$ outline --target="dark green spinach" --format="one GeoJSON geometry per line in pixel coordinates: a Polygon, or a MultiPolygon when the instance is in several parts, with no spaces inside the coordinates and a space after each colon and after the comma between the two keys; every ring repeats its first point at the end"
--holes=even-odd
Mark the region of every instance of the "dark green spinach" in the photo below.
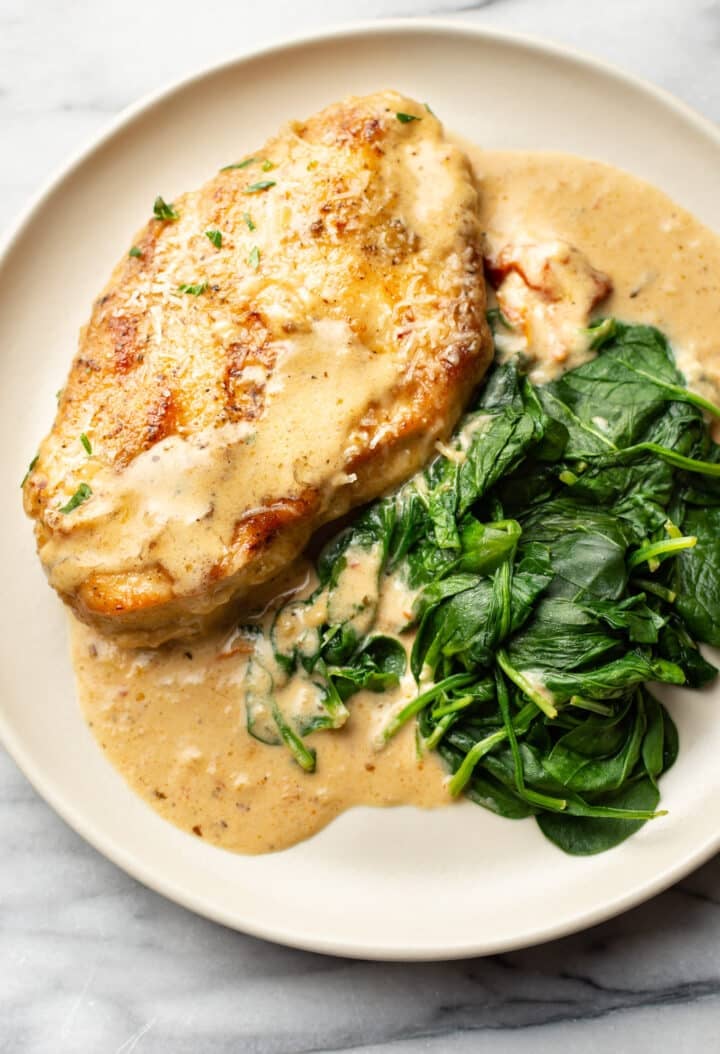
{"type": "MultiPolygon", "coordinates": [[[[698,642],[720,646],[720,455],[703,416],[720,410],[687,389],[664,336],[653,328],[605,320],[590,331],[598,356],[545,387],[535,387],[510,364],[495,367],[451,440],[452,449],[391,495],[371,505],[326,545],[317,562],[319,588],[305,604],[321,614],[287,646],[274,634],[276,661],[284,676],[305,675],[324,690],[318,728],[339,727],[354,691],[388,691],[406,674],[406,649],[418,691],[388,722],[381,737],[385,742],[416,718],[419,750],[437,749],[452,773],[450,789],[510,819],[534,816],[545,836],[570,854],[594,854],[621,843],[658,812],[658,780],[678,756],[678,736],[667,709],[644,687],[649,680],[700,687],[718,672],[700,652],[698,642]],[[397,625],[392,636],[376,634],[373,617],[391,574],[415,596],[409,625],[397,625]],[[373,558],[374,582],[357,611],[336,603],[350,562],[360,554],[373,558]],[[412,648],[402,633],[415,627],[412,648]]],[[[315,757],[302,752],[302,731],[260,706],[257,713],[270,721],[268,740],[285,742],[308,770],[315,757]]],[[[285,627],[303,613],[297,603],[278,612],[285,627]]]]}

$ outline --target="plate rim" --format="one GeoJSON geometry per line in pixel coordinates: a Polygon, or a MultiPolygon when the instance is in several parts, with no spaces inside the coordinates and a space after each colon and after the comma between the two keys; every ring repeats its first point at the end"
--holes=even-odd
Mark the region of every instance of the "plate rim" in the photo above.
{"type": "MultiPolygon", "coordinates": [[[[356,959],[384,961],[449,961],[474,956],[485,956],[534,946],[584,930],[614,917],[650,899],[694,871],[720,850],[720,830],[706,839],[694,851],[648,880],[590,911],[583,910],[562,921],[538,926],[519,937],[486,941],[475,938],[462,944],[401,947],[390,945],[365,946],[326,936],[302,937],[273,926],[237,918],[236,911],[226,910],[199,894],[188,892],[176,881],[157,874],[141,857],[117,843],[64,798],[62,790],[48,780],[18,739],[0,707],[0,742],[29,783],[56,814],[94,849],[143,885],[198,915],[245,934],[293,948],[356,959]]],[[[461,38],[473,37],[492,43],[514,46],[559,60],[599,74],[659,102],[720,147],[720,126],[668,91],[584,51],[532,35],[493,29],[466,19],[408,17],[354,21],[263,42],[181,76],[144,95],[126,107],[55,168],[0,237],[0,267],[4,266],[29,224],[52,194],[114,136],[177,92],[244,63],[324,43],[333,39],[419,33],[428,35],[439,32],[461,38]]]]}

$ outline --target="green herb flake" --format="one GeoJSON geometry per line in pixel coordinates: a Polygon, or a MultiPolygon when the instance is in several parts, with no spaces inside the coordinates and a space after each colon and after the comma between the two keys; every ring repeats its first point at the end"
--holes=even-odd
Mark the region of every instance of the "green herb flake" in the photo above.
{"type": "Polygon", "coordinates": [[[216,248],[220,249],[222,245],[222,232],[218,229],[209,229],[204,232],[205,235],[216,248]]]}
{"type": "Polygon", "coordinates": [[[92,495],[92,488],[86,483],[82,482],[67,503],[59,508],[59,511],[64,514],[69,514],[81,505],[85,503],[92,495]]]}
{"type": "Polygon", "coordinates": [[[208,281],[204,281],[196,284],[182,283],[178,286],[178,292],[181,293],[194,296],[201,296],[208,288],[208,281]]]}
{"type": "Polygon", "coordinates": [[[172,203],[165,202],[163,198],[158,195],[155,200],[153,207],[153,211],[155,218],[161,221],[177,221],[179,216],[172,203]]]}
{"type": "Polygon", "coordinates": [[[247,211],[243,213],[243,218],[248,228],[251,232],[256,230],[256,226],[252,219],[251,214],[247,211]]]}
{"type": "Polygon", "coordinates": [[[261,167],[263,171],[270,171],[275,168],[275,164],[271,161],[269,159],[265,159],[263,162],[261,167]]]}
{"type": "Polygon", "coordinates": [[[22,489],[35,468],[37,464],[39,457],[37,453],[32,459],[24,476],[20,485],[22,489]]]}
{"type": "Polygon", "coordinates": [[[141,258],[143,254],[141,250],[138,246],[132,246],[128,253],[128,256],[134,258],[141,258]]]}
{"type": "Polygon", "coordinates": [[[260,262],[260,251],[257,246],[253,246],[248,257],[248,263],[254,270],[258,269],[260,262]]]}
{"type": "Polygon", "coordinates": [[[262,180],[245,187],[245,193],[252,194],[265,191],[276,185],[276,181],[270,180],[262,180]]]}
{"type": "Polygon", "coordinates": [[[82,432],[79,438],[82,445],[88,456],[92,456],[92,446],[90,441],[86,433],[82,432]]]}
{"type": "Polygon", "coordinates": [[[428,113],[433,116],[436,116],[434,112],[430,106],[426,101],[423,105],[428,113]]]}
{"type": "Polygon", "coordinates": [[[258,160],[254,157],[250,157],[238,163],[232,163],[222,167],[219,171],[225,171],[243,169],[245,169],[258,160]]]}
{"type": "Polygon", "coordinates": [[[401,112],[397,112],[396,117],[400,122],[405,124],[410,123],[416,121],[420,121],[422,118],[418,116],[406,113],[401,112]]]}

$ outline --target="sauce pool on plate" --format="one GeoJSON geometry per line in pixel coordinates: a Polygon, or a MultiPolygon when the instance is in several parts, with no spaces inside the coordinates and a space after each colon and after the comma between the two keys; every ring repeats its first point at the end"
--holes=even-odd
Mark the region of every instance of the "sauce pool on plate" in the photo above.
{"type": "MultiPolygon", "coordinates": [[[[304,773],[287,750],[258,741],[247,732],[244,687],[249,650],[241,637],[225,628],[188,643],[173,643],[154,650],[126,650],[71,617],[73,660],[85,715],[100,745],[131,786],[166,819],[222,847],[250,854],[281,849],[308,837],[353,805],[389,806],[408,803],[427,808],[451,803],[444,768],[436,755],[417,756],[414,729],[410,723],[381,751],[376,749],[377,732],[391,714],[415,696],[414,680],[407,673],[397,688],[381,694],[362,691],[352,698],[348,723],[341,729],[310,734],[304,741],[318,752],[317,772],[304,773]]],[[[394,616],[397,610],[396,585],[388,580],[386,607],[394,616]]],[[[301,569],[295,577],[299,597],[307,591],[308,574],[301,569]]],[[[267,634],[274,612],[270,608],[262,622],[267,634]]],[[[283,709],[291,713],[292,699],[283,698],[283,709]]]]}

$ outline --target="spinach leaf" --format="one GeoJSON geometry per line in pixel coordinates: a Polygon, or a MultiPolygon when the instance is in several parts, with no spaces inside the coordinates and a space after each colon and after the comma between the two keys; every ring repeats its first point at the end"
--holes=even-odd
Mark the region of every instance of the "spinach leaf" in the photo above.
{"type": "Polygon", "coordinates": [[[690,636],[682,620],[673,614],[669,618],[659,637],[659,651],[662,656],[675,663],[683,670],[688,686],[692,688],[700,688],[714,679],[718,672],[717,668],[705,659],[694,640],[690,636]]]}
{"type": "Polygon", "coordinates": [[[439,548],[434,537],[426,537],[419,542],[412,552],[408,553],[408,578],[412,586],[437,583],[441,576],[462,572],[471,573],[475,575],[486,574],[496,569],[503,560],[512,555],[522,532],[519,524],[511,519],[484,524],[468,514],[458,525],[459,551],[451,551],[439,548]]]}
{"type": "Polygon", "coordinates": [[[647,778],[626,785],[607,801],[608,816],[560,814],[548,812],[537,815],[537,822],[545,837],[570,855],[594,855],[617,846],[639,830],[646,823],[646,818],[636,819],[622,817],[623,810],[632,814],[638,811],[651,813],[656,810],[659,800],[659,792],[651,780],[647,778]],[[617,810],[619,815],[613,818],[611,809],[617,810]]]}
{"type": "Polygon", "coordinates": [[[434,672],[440,663],[453,660],[469,670],[489,666],[492,662],[495,649],[527,619],[534,602],[551,580],[548,553],[540,546],[528,546],[513,570],[507,562],[493,572],[492,577],[456,576],[425,592],[430,604],[425,610],[412,651],[411,668],[418,679],[425,667],[434,672]]]}
{"type": "Polygon", "coordinates": [[[599,509],[577,504],[565,499],[556,499],[534,508],[522,521],[523,540],[542,543],[549,549],[552,566],[555,573],[552,590],[555,595],[575,596],[579,591],[598,598],[617,599],[623,594],[627,583],[625,556],[629,542],[628,532],[614,514],[599,509]]]}
{"type": "MultiPolygon", "coordinates": [[[[470,800],[505,818],[512,819],[523,819],[534,814],[537,810],[489,773],[483,772],[474,776],[467,785],[465,793],[470,800]]],[[[463,760],[462,753],[442,743],[438,748],[440,754],[447,763],[451,772],[456,772],[463,760]]]]}
{"type": "Polygon", "coordinates": [[[331,679],[341,699],[345,700],[355,692],[361,689],[367,689],[374,692],[383,692],[398,684],[407,667],[407,658],[405,650],[397,638],[381,635],[369,637],[355,653],[350,661],[345,666],[329,666],[325,668],[326,676],[331,679]]]}
{"type": "Polygon", "coordinates": [[[632,642],[650,644],[658,642],[659,632],[665,624],[665,618],[647,606],[643,593],[627,596],[624,600],[613,602],[594,600],[583,601],[579,606],[588,613],[595,616],[613,630],[624,631],[632,642]]]}
{"type": "Polygon", "coordinates": [[[522,663],[525,667],[533,668],[561,666],[564,670],[576,670],[620,650],[621,643],[617,636],[610,634],[586,608],[566,598],[553,597],[543,599],[534,610],[532,619],[524,629],[513,637],[508,649],[512,664],[522,663]]]}
{"type": "Polygon", "coordinates": [[[678,596],[675,606],[690,634],[701,641],[720,648],[720,508],[688,508],[682,524],[683,533],[697,537],[696,546],[679,554],[675,561],[675,571],[673,587],[678,596]]]}
{"type": "Polygon", "coordinates": [[[668,342],[660,332],[652,327],[616,323],[612,334],[608,333],[596,358],[569,372],[544,390],[553,407],[561,403],[577,424],[570,433],[566,456],[583,457],[603,453],[603,449],[627,447],[639,441],[669,401],[698,402],[684,386],[682,376],[676,368],[668,342]]]}
{"type": "Polygon", "coordinates": [[[664,659],[652,657],[638,650],[628,652],[618,659],[593,669],[574,672],[555,669],[542,670],[542,679],[545,686],[552,694],[555,701],[564,702],[577,695],[600,700],[617,698],[634,685],[653,680],[664,683],[680,685],[685,683],[685,676],[680,667],[664,659]]]}
{"type": "MultiPolygon", "coordinates": [[[[629,778],[638,761],[642,747],[647,725],[644,708],[641,700],[628,719],[621,724],[622,740],[615,752],[610,754],[599,751],[596,741],[589,745],[589,751],[576,749],[574,743],[575,730],[570,731],[556,743],[545,762],[545,768],[565,787],[577,792],[595,794],[619,789],[629,778]]],[[[602,724],[602,720],[591,715],[584,724],[602,724]]]]}
{"type": "Polygon", "coordinates": [[[564,432],[545,412],[531,388],[522,384],[513,366],[497,367],[491,375],[474,410],[464,418],[457,434],[456,450],[460,459],[437,459],[425,475],[428,495],[427,508],[434,530],[436,543],[442,548],[461,548],[456,523],[493,485],[518,464],[532,445],[540,443],[547,433],[546,445],[554,448],[564,445],[564,432]]]}
{"type": "Polygon", "coordinates": [[[677,730],[667,710],[648,690],[644,688],[643,692],[647,724],[647,729],[642,748],[642,761],[648,776],[653,782],[673,765],[677,757],[678,749],[678,737],[677,730]]]}

